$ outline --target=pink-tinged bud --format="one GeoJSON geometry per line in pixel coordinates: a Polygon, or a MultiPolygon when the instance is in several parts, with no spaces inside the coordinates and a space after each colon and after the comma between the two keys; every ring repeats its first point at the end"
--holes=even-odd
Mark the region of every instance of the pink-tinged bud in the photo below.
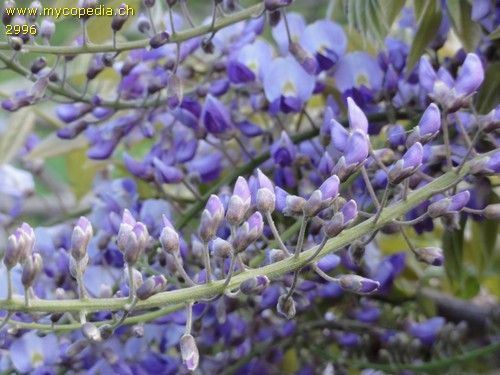
{"type": "Polygon", "coordinates": [[[275,209],[275,201],[276,197],[273,191],[266,188],[262,188],[257,191],[256,202],[256,206],[258,211],[262,213],[272,213],[275,209]]]}
{"type": "Polygon", "coordinates": [[[154,275],[145,280],[136,290],[136,295],[139,300],[145,300],[152,296],[165,290],[166,285],[167,281],[163,275],[154,275]]]}
{"type": "Polygon", "coordinates": [[[435,247],[425,247],[421,248],[417,248],[415,251],[415,254],[418,261],[431,265],[436,266],[442,266],[444,259],[443,253],[442,249],[435,247]]]}
{"type": "Polygon", "coordinates": [[[463,191],[453,196],[445,198],[433,203],[428,207],[427,212],[431,218],[435,218],[441,216],[451,213],[461,211],[469,201],[470,195],[469,191],[463,191]]]}
{"type": "Polygon", "coordinates": [[[260,276],[253,277],[244,281],[240,286],[240,289],[243,294],[248,295],[254,294],[258,294],[262,292],[266,289],[270,282],[267,276],[263,276],[259,275],[260,276]]]}
{"type": "Polygon", "coordinates": [[[82,324],[81,329],[83,336],[87,339],[92,342],[97,342],[101,341],[101,331],[93,324],[89,322],[85,322],[87,323],[82,324]]]}
{"type": "Polygon", "coordinates": [[[228,242],[218,237],[213,241],[212,246],[212,251],[213,255],[220,258],[225,259],[231,258],[233,256],[234,252],[232,245],[228,242]]]}
{"type": "Polygon", "coordinates": [[[200,223],[199,232],[200,238],[205,242],[209,242],[215,235],[218,228],[221,223],[224,216],[224,208],[221,201],[219,197],[215,195],[211,195],[207,203],[205,210],[203,211],[200,223]]]}
{"type": "Polygon", "coordinates": [[[37,253],[31,255],[23,265],[23,268],[21,280],[24,287],[27,288],[31,287],[34,283],[37,276],[41,273],[43,266],[43,261],[41,255],[37,253]]]}
{"type": "Polygon", "coordinates": [[[162,231],[159,239],[161,244],[164,251],[171,254],[178,252],[180,248],[180,242],[178,233],[175,230],[173,226],[167,218],[163,214],[163,219],[164,227],[162,231]]]}
{"type": "Polygon", "coordinates": [[[500,220],[500,204],[498,203],[496,204],[491,204],[485,207],[483,213],[486,218],[492,220],[500,220]]]}
{"type": "Polygon", "coordinates": [[[388,175],[389,181],[393,184],[398,184],[405,179],[415,173],[420,166],[422,162],[423,156],[423,149],[422,145],[418,141],[407,150],[402,159],[398,160],[393,166],[390,170],[388,175]]]}
{"type": "Polygon", "coordinates": [[[5,253],[3,261],[7,269],[11,269],[18,263],[20,255],[23,250],[22,250],[25,246],[25,240],[19,227],[15,232],[15,233],[9,236],[7,240],[7,244],[5,253]]]}
{"type": "Polygon", "coordinates": [[[146,226],[142,222],[137,222],[132,231],[129,235],[126,244],[124,254],[124,259],[126,263],[130,266],[134,265],[138,260],[143,253],[147,245],[149,238],[149,234],[146,226]]]}
{"type": "Polygon", "coordinates": [[[182,359],[184,364],[188,370],[193,371],[198,367],[199,359],[199,354],[194,337],[189,334],[184,334],[180,340],[180,347],[182,359]]]}
{"type": "Polygon", "coordinates": [[[91,225],[88,219],[82,216],[79,220],[73,231],[71,242],[71,255],[77,260],[81,260],[85,255],[87,251],[88,246],[93,235],[93,230],[91,225]]]}
{"type": "Polygon", "coordinates": [[[356,275],[344,275],[340,277],[339,282],[340,286],[345,290],[359,294],[369,294],[375,292],[379,288],[380,284],[378,281],[376,281],[356,275]]]}
{"type": "Polygon", "coordinates": [[[20,248],[21,250],[19,257],[19,264],[23,264],[31,255],[36,242],[35,234],[31,226],[30,227],[27,223],[23,223],[19,228],[21,232],[21,234],[24,239],[24,247],[20,248]]]}
{"type": "Polygon", "coordinates": [[[289,51],[295,59],[302,67],[307,73],[311,75],[315,75],[318,69],[318,64],[314,56],[304,49],[300,44],[296,42],[289,43],[289,51]]]}
{"type": "Polygon", "coordinates": [[[288,320],[292,319],[295,317],[296,313],[296,309],[294,300],[290,297],[286,299],[287,295],[285,294],[284,294],[279,297],[277,306],[277,310],[278,314],[288,320]]]}

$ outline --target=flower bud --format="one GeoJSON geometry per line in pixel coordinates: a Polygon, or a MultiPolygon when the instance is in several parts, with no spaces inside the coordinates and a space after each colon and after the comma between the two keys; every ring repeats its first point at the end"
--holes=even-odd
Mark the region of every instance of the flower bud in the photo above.
{"type": "Polygon", "coordinates": [[[10,42],[11,48],[15,51],[20,51],[22,48],[24,44],[23,39],[19,37],[12,37],[10,38],[10,42]]]}
{"type": "Polygon", "coordinates": [[[291,4],[293,0],[266,0],[264,1],[265,9],[269,11],[274,11],[282,7],[287,6],[291,4]]]}
{"type": "Polygon", "coordinates": [[[255,212],[237,231],[232,243],[234,250],[237,253],[244,251],[250,244],[254,242],[262,235],[263,229],[263,220],[262,216],[259,212],[255,212]]]}
{"type": "Polygon", "coordinates": [[[142,324],[137,324],[132,327],[132,332],[134,336],[134,337],[138,338],[142,338],[143,337],[145,332],[144,331],[144,325],[142,324]]]}
{"type": "Polygon", "coordinates": [[[212,246],[212,251],[213,255],[220,258],[225,259],[231,258],[233,256],[234,252],[232,245],[228,242],[218,237],[213,241],[212,246]]]}
{"type": "Polygon", "coordinates": [[[348,252],[354,264],[358,265],[359,266],[360,265],[365,253],[366,248],[365,247],[361,241],[357,240],[356,239],[349,247],[348,252]]]}
{"type": "Polygon", "coordinates": [[[172,254],[176,252],[180,249],[180,243],[179,236],[168,219],[163,214],[164,227],[162,231],[159,239],[163,249],[166,252],[172,254]]]}
{"type": "Polygon", "coordinates": [[[267,276],[263,276],[259,275],[260,276],[253,277],[244,281],[240,286],[240,289],[243,294],[247,295],[254,294],[258,294],[265,290],[269,284],[269,280],[267,276]]]}
{"type": "Polygon", "coordinates": [[[83,336],[87,339],[92,342],[97,342],[101,340],[101,332],[94,324],[87,322],[83,324],[82,324],[81,328],[83,336]]]}
{"type": "Polygon", "coordinates": [[[79,262],[82,274],[84,273],[87,267],[89,257],[87,252],[84,257],[81,260],[77,261],[74,257],[70,257],[70,262],[69,266],[70,270],[70,274],[75,278],[77,278],[77,262],[79,262]]]}
{"type": "Polygon", "coordinates": [[[447,214],[460,211],[463,209],[470,199],[470,195],[469,191],[465,190],[451,197],[443,198],[437,202],[433,203],[428,207],[427,212],[431,218],[435,218],[447,214]]]}
{"type": "Polygon", "coordinates": [[[27,19],[30,24],[34,24],[35,23],[38,16],[41,12],[43,8],[42,4],[38,0],[34,0],[30,5],[27,19]]]}
{"type": "Polygon", "coordinates": [[[124,258],[125,262],[130,266],[134,265],[138,260],[144,251],[147,245],[149,238],[149,234],[146,226],[142,222],[137,222],[129,236],[125,247],[124,258]]]}
{"type": "Polygon", "coordinates": [[[166,288],[167,281],[163,275],[154,275],[145,280],[137,289],[136,293],[138,300],[145,300],[155,294],[162,292],[166,288]]]}
{"type": "Polygon", "coordinates": [[[15,1],[11,0],[6,0],[4,4],[4,6],[2,10],[2,22],[4,25],[8,25],[12,24],[12,19],[13,17],[12,10],[15,10],[16,6],[16,5],[15,1]]]}
{"type": "Polygon", "coordinates": [[[31,287],[34,283],[36,278],[42,270],[43,266],[43,261],[41,255],[37,253],[31,255],[28,259],[23,265],[23,268],[21,280],[24,287],[27,288],[31,287]]]}
{"type": "Polygon", "coordinates": [[[289,43],[289,51],[295,59],[302,67],[307,73],[311,75],[315,75],[315,74],[318,69],[318,64],[314,56],[304,49],[300,44],[296,42],[289,43]]]}
{"type": "Polygon", "coordinates": [[[486,218],[492,220],[500,220],[500,203],[496,203],[498,204],[491,204],[485,207],[483,213],[486,218]]]}
{"type": "Polygon", "coordinates": [[[422,117],[412,133],[408,138],[406,143],[407,147],[409,147],[418,141],[422,144],[429,142],[436,135],[437,135],[441,127],[441,115],[439,109],[436,104],[432,103],[427,107],[422,117]]]}
{"type": "Polygon", "coordinates": [[[415,254],[418,261],[431,265],[436,266],[442,266],[443,262],[443,253],[442,249],[435,247],[425,247],[421,248],[417,248],[415,251],[415,254]]]}
{"type": "Polygon", "coordinates": [[[214,237],[217,230],[224,216],[224,208],[221,201],[219,197],[215,195],[211,195],[208,201],[205,209],[202,214],[199,230],[200,237],[204,242],[208,242],[214,237]]]}
{"type": "Polygon", "coordinates": [[[24,238],[24,242],[25,246],[19,248],[21,249],[19,256],[19,263],[22,264],[31,256],[36,241],[35,234],[33,230],[27,223],[23,223],[19,228],[21,232],[22,237],[24,238]]]}
{"type": "Polygon", "coordinates": [[[108,324],[104,324],[99,328],[100,332],[100,335],[102,340],[106,340],[112,336],[114,332],[112,325],[108,324]]]}
{"type": "Polygon", "coordinates": [[[71,242],[71,255],[77,260],[81,260],[85,256],[89,243],[92,238],[93,234],[93,230],[91,225],[88,219],[82,216],[79,220],[73,231],[71,242]]]}
{"type": "Polygon", "coordinates": [[[280,23],[281,19],[281,12],[279,11],[271,11],[273,12],[269,12],[269,23],[270,27],[275,27],[280,23]]]}
{"type": "Polygon", "coordinates": [[[266,255],[267,261],[268,264],[272,264],[283,260],[286,259],[287,255],[286,254],[283,250],[279,249],[272,249],[268,251],[267,251],[266,255]]]}
{"type": "Polygon", "coordinates": [[[405,179],[415,173],[420,166],[422,162],[423,156],[423,149],[422,145],[418,142],[416,142],[407,150],[402,159],[398,160],[389,171],[388,177],[390,182],[393,184],[398,184],[405,179]]]}
{"type": "Polygon", "coordinates": [[[129,210],[125,209],[122,217],[122,221],[120,225],[119,230],[117,237],[117,246],[120,251],[124,252],[127,240],[130,234],[131,233],[136,222],[129,210]]]}
{"type": "Polygon", "coordinates": [[[340,277],[339,282],[340,286],[345,290],[359,294],[369,294],[376,291],[379,288],[380,284],[378,281],[376,281],[356,275],[352,275],[344,275],[340,277]]]}
{"type": "Polygon", "coordinates": [[[333,217],[325,226],[325,234],[329,237],[335,237],[347,227],[357,216],[357,203],[353,200],[351,200],[345,204],[340,211],[336,213],[333,217]]]}
{"type": "Polygon", "coordinates": [[[182,82],[179,76],[175,74],[169,76],[167,84],[167,103],[169,110],[173,110],[179,106],[183,99],[183,87],[182,82]]]}
{"type": "Polygon", "coordinates": [[[144,34],[149,35],[149,33],[152,27],[149,18],[145,16],[145,15],[141,13],[137,19],[136,24],[139,31],[140,32],[144,34]]]}
{"type": "Polygon", "coordinates": [[[3,261],[7,269],[11,269],[18,263],[20,255],[23,250],[22,250],[25,246],[25,240],[19,227],[15,232],[15,233],[9,236],[7,240],[7,244],[5,253],[3,261]]]}
{"type": "Polygon", "coordinates": [[[32,63],[30,67],[30,71],[34,74],[36,74],[42,70],[46,65],[46,58],[44,57],[37,57],[32,63]]]}
{"type": "Polygon", "coordinates": [[[81,339],[70,345],[68,347],[66,350],[66,356],[71,358],[75,356],[81,352],[89,345],[89,341],[86,339],[81,339]]]}
{"type": "Polygon", "coordinates": [[[256,204],[257,210],[262,213],[271,213],[274,211],[275,207],[275,197],[276,199],[274,192],[266,188],[262,188],[257,191],[256,204]]]}
{"type": "MultiPolygon", "coordinates": [[[[135,288],[136,291],[142,284],[143,282],[142,274],[139,270],[135,269],[133,269],[133,276],[135,288]]],[[[127,285],[130,285],[130,281],[129,277],[128,266],[126,266],[124,270],[124,278],[127,285]]]]}
{"type": "Polygon", "coordinates": [[[203,51],[207,54],[213,54],[215,50],[215,46],[211,39],[212,38],[206,37],[202,39],[201,43],[201,47],[203,51]]]}
{"type": "Polygon", "coordinates": [[[292,319],[295,317],[296,313],[295,303],[292,297],[288,297],[288,299],[286,294],[284,294],[279,297],[277,307],[277,312],[283,317],[288,320],[292,319]]]}
{"type": "Polygon", "coordinates": [[[42,22],[40,28],[40,36],[42,40],[47,41],[51,38],[55,31],[56,27],[54,22],[47,18],[45,18],[42,22]]]}
{"type": "Polygon", "coordinates": [[[182,359],[184,364],[188,370],[193,371],[198,367],[199,358],[199,354],[194,337],[189,334],[184,334],[180,340],[180,347],[182,359]]]}
{"type": "Polygon", "coordinates": [[[496,174],[500,173],[500,152],[497,152],[490,156],[484,157],[474,161],[471,166],[471,173],[475,175],[483,176],[487,176],[496,174]]]}
{"type": "Polygon", "coordinates": [[[149,43],[151,47],[151,48],[155,49],[160,47],[166,44],[168,41],[170,37],[169,33],[166,31],[161,31],[151,38],[149,43]]]}
{"type": "Polygon", "coordinates": [[[127,5],[123,4],[122,4],[115,10],[115,14],[113,17],[111,22],[111,26],[112,30],[116,32],[121,30],[123,26],[126,22],[128,19],[128,12],[124,12],[126,13],[122,17],[121,13],[124,13],[120,11],[123,9],[127,10],[127,5]]]}

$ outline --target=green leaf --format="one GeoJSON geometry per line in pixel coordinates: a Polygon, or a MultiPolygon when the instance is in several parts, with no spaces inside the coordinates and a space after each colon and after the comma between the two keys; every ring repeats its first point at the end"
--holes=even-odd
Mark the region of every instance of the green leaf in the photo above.
{"type": "Polygon", "coordinates": [[[351,0],[355,3],[354,7],[356,22],[357,26],[361,33],[363,37],[363,41],[366,42],[368,29],[367,21],[367,17],[364,4],[365,0],[351,0]]]}
{"type": "Polygon", "coordinates": [[[74,151],[88,146],[88,140],[82,135],[79,136],[71,140],[62,140],[58,138],[56,134],[53,133],[47,137],[40,142],[34,149],[24,157],[24,160],[29,161],[41,158],[44,159],[68,154],[74,151]]]}
{"type": "Polygon", "coordinates": [[[34,129],[35,121],[35,117],[31,108],[23,108],[13,114],[8,118],[6,130],[0,135],[0,165],[8,163],[16,156],[25,143],[28,137],[34,129]]]}
{"type": "Polygon", "coordinates": [[[444,253],[444,266],[446,274],[450,284],[455,292],[460,291],[463,283],[464,264],[463,260],[464,248],[464,233],[465,221],[463,218],[460,222],[461,229],[453,231],[447,230],[443,231],[442,246],[444,253]]]}
{"type": "Polygon", "coordinates": [[[467,52],[474,52],[479,42],[482,35],[481,28],[479,24],[471,20],[472,6],[465,0],[456,0],[447,2],[447,7],[452,23],[453,28],[456,34],[460,39],[464,47],[467,52]]]}
{"type": "Polygon", "coordinates": [[[415,23],[417,26],[421,23],[423,18],[425,15],[431,4],[436,2],[432,0],[413,0],[413,6],[415,18],[415,23]]]}
{"type": "Polygon", "coordinates": [[[499,26],[487,36],[491,40],[495,40],[500,38],[500,26],[499,26]]]}
{"type": "Polygon", "coordinates": [[[485,73],[485,79],[482,84],[478,92],[477,97],[476,107],[479,113],[485,114],[495,108],[500,101],[500,63],[494,63],[489,65],[485,73]]]}
{"type": "MultiPolygon", "coordinates": [[[[493,253],[497,250],[497,239],[499,231],[500,222],[495,220],[484,220],[480,222],[472,222],[472,241],[474,245],[473,251],[473,255],[478,273],[481,281],[485,271],[491,263],[493,253]]],[[[498,203],[500,200],[496,194],[492,193],[489,200],[490,203],[498,203]]]]}
{"type": "Polygon", "coordinates": [[[390,29],[396,19],[400,14],[401,10],[405,4],[407,0],[378,0],[379,8],[383,10],[382,14],[389,29],[390,29]]]}
{"type": "Polygon", "coordinates": [[[88,159],[86,156],[86,148],[81,148],[75,150],[67,155],[66,158],[67,164],[66,171],[69,183],[72,191],[75,195],[77,199],[81,198],[91,190],[95,175],[97,172],[97,164],[88,163],[88,159]]]}
{"type": "Polygon", "coordinates": [[[383,15],[383,12],[380,7],[378,0],[365,0],[365,10],[367,19],[367,23],[369,27],[369,35],[374,35],[374,41],[379,43],[380,45],[384,45],[384,39],[388,32],[389,28],[383,15]]]}
{"type": "MultiPolygon", "coordinates": [[[[415,65],[424,52],[427,47],[436,35],[436,31],[441,24],[442,14],[441,10],[434,4],[430,4],[427,8],[424,16],[415,36],[408,58],[406,70],[408,75],[411,73],[415,65]]],[[[431,3],[435,3],[435,0],[431,0],[431,3]]]]}

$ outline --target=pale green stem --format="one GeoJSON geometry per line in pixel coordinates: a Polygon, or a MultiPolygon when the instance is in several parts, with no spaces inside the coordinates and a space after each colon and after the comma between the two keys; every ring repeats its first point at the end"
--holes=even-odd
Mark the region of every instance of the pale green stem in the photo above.
{"type": "Polygon", "coordinates": [[[308,217],[304,216],[303,215],[301,225],[298,237],[298,240],[294,256],[295,256],[297,259],[300,254],[301,253],[305,237],[305,232],[309,219],[308,217]]]}
{"type": "Polygon", "coordinates": [[[281,250],[284,251],[287,256],[291,255],[290,254],[289,250],[287,249],[280,236],[275,225],[274,221],[270,212],[266,212],[265,214],[266,218],[274,236],[274,237],[278,244],[281,250]]]}
{"type": "Polygon", "coordinates": [[[212,282],[210,255],[209,253],[208,242],[204,242],[203,245],[203,250],[204,262],[206,273],[206,284],[211,284],[212,282]]]}

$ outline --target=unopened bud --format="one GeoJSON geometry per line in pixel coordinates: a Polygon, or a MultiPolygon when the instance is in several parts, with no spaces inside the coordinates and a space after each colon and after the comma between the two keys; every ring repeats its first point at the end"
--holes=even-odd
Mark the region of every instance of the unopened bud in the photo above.
{"type": "Polygon", "coordinates": [[[272,249],[267,252],[267,259],[269,264],[272,264],[283,260],[286,259],[287,255],[286,254],[283,250],[279,249],[272,249]]]}
{"type": "Polygon", "coordinates": [[[270,190],[266,188],[262,188],[257,191],[256,203],[257,209],[257,210],[262,213],[272,213],[275,209],[275,193],[270,190]]]}
{"type": "Polygon", "coordinates": [[[289,297],[285,294],[284,294],[279,297],[277,307],[277,312],[283,317],[288,320],[292,319],[295,317],[296,313],[295,303],[293,299],[294,298],[289,297]]]}
{"type": "Polygon", "coordinates": [[[66,350],[66,356],[71,357],[73,357],[78,354],[82,351],[89,345],[89,341],[86,339],[81,339],[70,345],[66,350]]]}
{"type": "Polygon", "coordinates": [[[180,340],[180,347],[182,359],[184,364],[188,370],[193,371],[198,367],[199,359],[199,352],[195,340],[193,336],[189,334],[184,334],[180,340]]]}
{"type": "Polygon", "coordinates": [[[11,269],[18,263],[21,252],[25,245],[25,241],[20,229],[17,229],[16,232],[8,237],[6,249],[3,261],[7,269],[11,269]]]}
{"type": "Polygon", "coordinates": [[[137,298],[140,300],[145,300],[153,295],[161,292],[165,289],[167,281],[163,275],[156,275],[150,277],[143,282],[139,287],[136,292],[137,298]]]}
{"type": "Polygon", "coordinates": [[[55,31],[56,27],[54,22],[47,18],[45,18],[42,22],[40,28],[40,35],[42,39],[43,40],[47,41],[51,38],[55,31]]]}
{"type": "Polygon", "coordinates": [[[27,261],[23,265],[23,270],[21,279],[22,283],[25,288],[31,287],[34,283],[36,278],[40,273],[42,271],[43,265],[42,257],[37,253],[30,256],[27,261]]]}
{"type": "Polygon", "coordinates": [[[179,106],[183,99],[183,89],[182,82],[178,75],[173,74],[168,78],[167,95],[167,104],[169,109],[172,110],[179,106]]]}
{"type": "Polygon", "coordinates": [[[89,259],[88,252],[81,260],[77,261],[74,257],[70,257],[70,266],[69,264],[70,270],[70,274],[75,278],[77,278],[77,262],[79,262],[82,274],[84,273],[87,267],[88,261],[89,259]]]}
{"type": "Polygon", "coordinates": [[[422,248],[418,248],[415,250],[415,254],[418,261],[431,265],[436,266],[442,266],[444,258],[442,249],[435,247],[424,247],[422,248]]]}
{"type": "Polygon", "coordinates": [[[134,336],[134,337],[138,338],[142,338],[144,335],[144,325],[142,324],[137,324],[132,327],[132,332],[134,336]]]}
{"type": "MultiPolygon", "coordinates": [[[[168,253],[172,254],[178,251],[180,247],[180,242],[178,234],[170,223],[171,222],[167,222],[171,225],[170,226],[166,225],[163,229],[160,236],[160,242],[164,251],[168,253]]],[[[164,217],[164,224],[165,220],[169,221],[164,217]]]]}
{"type": "Polygon", "coordinates": [[[273,11],[268,13],[269,15],[269,23],[270,27],[275,27],[280,23],[281,19],[281,12],[279,11],[273,11]]]}
{"type": "Polygon", "coordinates": [[[83,324],[82,324],[81,328],[83,336],[89,340],[93,342],[97,342],[101,340],[101,332],[94,324],[87,322],[83,324]]]}
{"type": "Polygon", "coordinates": [[[486,207],[483,212],[484,216],[488,219],[493,220],[500,220],[500,203],[496,203],[498,204],[491,204],[487,206],[486,207]]]}
{"type": "Polygon", "coordinates": [[[117,31],[121,30],[123,26],[126,22],[128,19],[128,12],[125,12],[126,15],[121,16],[122,12],[123,14],[122,9],[126,10],[128,5],[122,4],[115,10],[115,14],[112,19],[111,26],[112,30],[117,31]]]}
{"type": "Polygon", "coordinates": [[[20,51],[22,48],[24,44],[23,40],[19,37],[11,37],[10,40],[10,44],[13,50],[16,51],[20,51]]]}
{"type": "Polygon", "coordinates": [[[213,54],[215,49],[215,46],[210,38],[206,37],[202,39],[201,46],[203,51],[208,54],[213,54]]]}
{"type": "Polygon", "coordinates": [[[151,47],[151,48],[155,49],[160,47],[167,43],[169,39],[170,35],[167,31],[161,31],[151,38],[149,43],[151,47]]]}
{"type": "Polygon", "coordinates": [[[240,289],[243,294],[247,295],[260,293],[266,289],[269,284],[269,280],[267,276],[263,276],[259,275],[260,276],[253,277],[244,281],[240,286],[240,289]]]}
{"type": "Polygon", "coordinates": [[[378,281],[376,281],[362,277],[358,275],[344,275],[340,277],[339,282],[340,285],[344,290],[360,294],[369,294],[376,291],[379,288],[380,284],[378,281]]]}
{"type": "Polygon", "coordinates": [[[265,5],[265,9],[269,11],[275,11],[281,8],[282,7],[287,6],[291,4],[293,0],[265,0],[264,5],[265,5]]]}
{"type": "Polygon", "coordinates": [[[106,340],[112,336],[114,332],[112,325],[108,324],[104,324],[99,328],[100,332],[100,335],[102,340],[106,340]]]}
{"type": "Polygon", "coordinates": [[[30,71],[34,74],[36,74],[42,70],[46,65],[46,61],[45,57],[37,57],[32,63],[30,67],[30,71]]]}
{"type": "Polygon", "coordinates": [[[220,238],[217,238],[213,241],[212,246],[212,252],[214,256],[219,257],[223,259],[227,259],[232,257],[234,253],[234,251],[232,245],[228,242],[220,238]]]}
{"type": "Polygon", "coordinates": [[[148,17],[141,13],[138,18],[136,22],[138,30],[142,33],[148,35],[151,29],[151,23],[148,17]]]}
{"type": "Polygon", "coordinates": [[[91,225],[88,219],[82,216],[79,220],[73,231],[71,242],[71,255],[77,260],[82,260],[86,253],[89,243],[92,238],[93,234],[93,230],[91,225]]]}

